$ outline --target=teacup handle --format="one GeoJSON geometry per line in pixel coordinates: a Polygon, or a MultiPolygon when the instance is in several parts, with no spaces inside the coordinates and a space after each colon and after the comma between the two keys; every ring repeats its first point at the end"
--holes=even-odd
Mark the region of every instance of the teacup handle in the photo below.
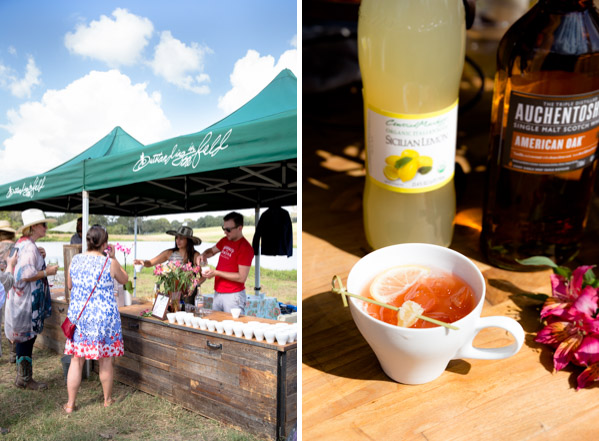
{"type": "Polygon", "coordinates": [[[467,358],[474,359],[500,359],[507,358],[516,354],[523,345],[525,337],[524,330],[518,322],[508,317],[496,316],[490,317],[483,317],[478,320],[473,335],[457,352],[453,359],[467,358]],[[483,329],[493,327],[504,329],[509,332],[516,341],[508,346],[496,348],[478,348],[473,346],[473,341],[477,334],[483,329]]]}

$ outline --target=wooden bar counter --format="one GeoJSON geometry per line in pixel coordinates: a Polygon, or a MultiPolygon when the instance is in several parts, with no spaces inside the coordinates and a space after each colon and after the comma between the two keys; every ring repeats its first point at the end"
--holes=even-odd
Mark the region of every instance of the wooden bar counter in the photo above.
{"type": "MultiPolygon", "coordinates": [[[[166,399],[205,416],[233,426],[262,438],[277,440],[287,436],[296,422],[297,378],[297,346],[295,342],[284,345],[273,344],[226,335],[162,321],[153,317],[141,317],[141,312],[151,308],[151,304],[135,304],[120,308],[125,352],[124,356],[115,358],[115,379],[143,391],[166,399]]],[[[53,300],[53,315],[45,323],[45,328],[36,343],[62,353],[64,347],[64,337],[59,326],[66,316],[67,306],[65,300],[53,300]]],[[[230,314],[215,311],[206,317],[220,321],[231,318],[230,314]]],[[[239,321],[257,320],[269,323],[278,323],[271,320],[242,316],[239,321]]],[[[98,367],[96,361],[93,368],[97,373],[98,367]]]]}
{"type": "MultiPolygon", "coordinates": [[[[302,440],[412,440],[445,441],[452,440],[527,441],[557,440],[582,441],[597,439],[599,431],[599,382],[587,389],[576,390],[576,377],[582,370],[568,368],[559,372],[553,371],[552,352],[546,346],[533,341],[541,326],[538,309],[526,303],[519,293],[551,293],[550,271],[520,273],[502,270],[488,265],[478,249],[484,182],[484,166],[489,123],[490,95],[489,89],[478,106],[459,119],[458,148],[462,167],[456,175],[458,207],[452,248],[467,256],[481,269],[488,289],[482,316],[503,315],[517,319],[526,332],[526,341],[517,355],[503,360],[453,360],[439,379],[423,385],[398,384],[384,374],[374,354],[355,326],[348,308],[344,308],[340,296],[330,292],[332,275],[338,274],[345,283],[351,267],[370,250],[363,231],[361,198],[364,184],[362,105],[359,84],[324,93],[304,96],[303,144],[302,315],[302,440]]],[[[597,248],[598,204],[595,197],[584,245],[577,263],[599,264],[597,248]]],[[[496,347],[512,343],[509,335],[500,329],[486,329],[473,342],[480,347],[496,347]]]]}

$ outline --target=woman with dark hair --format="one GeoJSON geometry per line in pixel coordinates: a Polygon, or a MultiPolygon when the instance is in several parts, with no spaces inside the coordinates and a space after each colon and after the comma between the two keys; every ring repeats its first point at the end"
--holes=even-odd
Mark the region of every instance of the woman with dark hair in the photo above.
{"type": "Polygon", "coordinates": [[[178,261],[184,264],[190,262],[194,263],[199,254],[195,249],[194,246],[201,244],[201,239],[193,235],[193,229],[186,226],[182,226],[175,230],[170,230],[165,233],[167,234],[175,236],[175,246],[165,250],[155,257],[149,260],[134,259],[134,264],[139,264],[145,267],[150,267],[169,261],[174,262],[178,261]]]}
{"type": "Polygon", "coordinates": [[[22,212],[23,226],[18,229],[23,235],[15,245],[18,258],[14,271],[14,285],[7,294],[5,309],[5,334],[10,341],[16,343],[16,354],[17,376],[14,384],[20,388],[35,390],[47,389],[47,384],[33,380],[33,365],[32,358],[33,346],[37,336],[43,331],[45,319],[51,316],[51,301],[50,292],[47,276],[56,274],[58,269],[56,265],[46,267],[43,255],[34,242],[46,235],[48,223],[57,221],[45,217],[44,211],[37,209],[28,209],[22,212]]]}
{"type": "MultiPolygon", "coordinates": [[[[190,261],[192,265],[199,262],[200,254],[194,247],[201,244],[201,239],[193,235],[193,229],[187,226],[182,226],[175,230],[170,230],[165,233],[175,236],[175,247],[164,250],[157,256],[149,260],[134,259],[134,264],[142,265],[145,267],[151,267],[168,261],[173,262],[179,262],[184,265],[190,261]]],[[[188,298],[184,299],[190,304],[193,300],[194,292],[188,298]]],[[[199,281],[200,286],[206,279],[202,277],[199,281]]]]}
{"type": "Polygon", "coordinates": [[[128,282],[128,276],[116,258],[114,246],[108,244],[108,234],[104,227],[94,224],[86,234],[87,249],[85,253],[75,255],[72,259],[67,277],[67,283],[70,290],[70,302],[68,312],[69,319],[77,325],[73,339],[67,339],[64,354],[72,356],[67,378],[68,401],[63,407],[66,413],[71,413],[75,408],[76,397],[81,381],[82,366],[86,359],[99,360],[99,375],[103,390],[105,407],[112,405],[113,368],[112,357],[122,356],[124,351],[121,327],[121,322],[113,287],[113,278],[123,285],[128,282]],[[78,321],[76,317],[83,311],[78,321]]]}

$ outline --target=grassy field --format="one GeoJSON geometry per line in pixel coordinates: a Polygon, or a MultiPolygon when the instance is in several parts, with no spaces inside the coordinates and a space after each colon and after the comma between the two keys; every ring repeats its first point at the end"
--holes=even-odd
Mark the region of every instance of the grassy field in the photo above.
{"type": "Polygon", "coordinates": [[[34,348],[34,379],[48,383],[49,387],[47,391],[28,391],[17,389],[13,384],[16,374],[15,364],[8,363],[9,344],[2,328],[2,347],[3,355],[0,359],[0,427],[10,429],[9,433],[0,437],[2,441],[16,441],[43,440],[53,441],[98,440],[108,439],[117,440],[183,440],[191,439],[209,441],[253,441],[257,438],[196,414],[162,399],[155,397],[115,381],[113,394],[116,404],[104,409],[102,389],[97,374],[92,373],[88,380],[83,379],[77,401],[77,410],[68,417],[60,408],[67,400],[60,355],[51,351],[34,348]]]}

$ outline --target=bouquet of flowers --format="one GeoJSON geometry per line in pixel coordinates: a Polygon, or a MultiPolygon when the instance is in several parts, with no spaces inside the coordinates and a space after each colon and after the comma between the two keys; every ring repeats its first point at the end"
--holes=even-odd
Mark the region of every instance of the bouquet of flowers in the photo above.
{"type": "Polygon", "coordinates": [[[570,363],[585,368],[577,377],[577,389],[581,389],[599,380],[599,282],[592,270],[593,266],[581,266],[572,271],[567,268],[558,266],[548,258],[540,257],[534,257],[520,262],[524,264],[550,266],[554,272],[551,276],[552,296],[547,296],[540,314],[545,326],[537,334],[535,341],[555,348],[553,359],[555,368],[558,372],[570,363]]]}
{"type": "Polygon", "coordinates": [[[198,274],[200,271],[200,267],[194,267],[189,261],[186,265],[176,260],[176,262],[167,262],[164,264],[155,265],[154,274],[158,278],[158,282],[163,285],[166,292],[174,292],[178,291],[182,292],[186,292],[198,285],[198,274]]]}

